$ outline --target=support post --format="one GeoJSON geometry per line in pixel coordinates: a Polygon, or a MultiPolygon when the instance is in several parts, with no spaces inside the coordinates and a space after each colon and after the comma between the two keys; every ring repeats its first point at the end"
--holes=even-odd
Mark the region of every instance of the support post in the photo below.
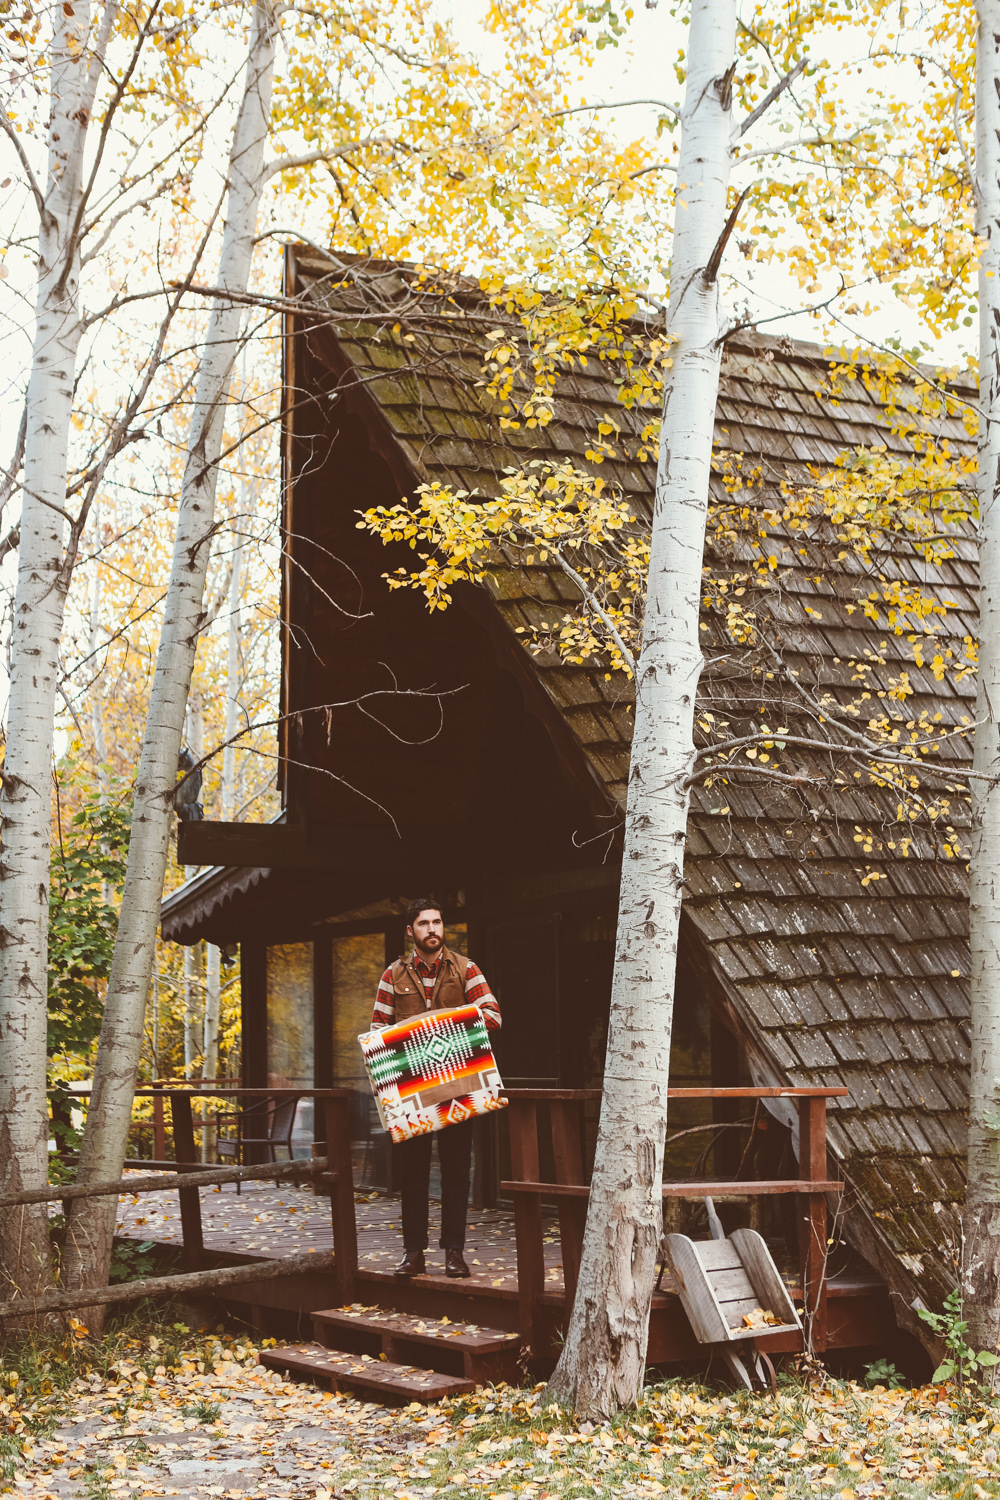
{"type": "Polygon", "coordinates": [[[331,1210],[337,1292],[340,1301],[346,1305],[354,1300],[358,1255],[350,1133],[349,1100],[345,1095],[325,1096],[322,1101],[326,1151],[329,1171],[332,1175],[331,1188],[331,1210]]]}
{"type": "MultiPolygon", "coordinates": [[[[800,1197],[800,1244],[802,1252],[803,1303],[809,1344],[813,1353],[822,1353],[828,1346],[826,1273],[828,1254],[827,1200],[824,1191],[804,1193],[800,1197]]],[[[818,1184],[827,1180],[826,1097],[808,1096],[799,1099],[799,1153],[800,1177],[818,1184]]]]}
{"type": "MultiPolygon", "coordinates": [[[[204,1247],[199,1188],[178,1188],[183,1241],[183,1256],[185,1267],[192,1272],[202,1268],[204,1247]]],[[[179,1170],[200,1168],[195,1146],[190,1092],[174,1090],[169,1092],[176,1158],[179,1170]]]]}
{"type": "Polygon", "coordinates": [[[153,1087],[154,1091],[152,1103],[154,1141],[153,1146],[153,1157],[155,1161],[166,1161],[166,1131],[162,1087],[154,1083],[153,1087]]]}
{"type": "MultiPolygon", "coordinates": [[[[575,1100],[552,1100],[549,1104],[556,1183],[584,1186],[581,1105],[575,1100]]],[[[567,1317],[573,1304],[579,1272],[587,1208],[586,1198],[559,1196],[558,1209],[567,1317]]]]}
{"type": "MultiPolygon", "coordinates": [[[[514,1206],[519,1306],[519,1330],[522,1345],[531,1357],[545,1352],[538,1348],[538,1320],[541,1296],[544,1286],[544,1264],[541,1199],[533,1194],[514,1192],[514,1206]]],[[[539,1181],[539,1152],[537,1126],[537,1105],[532,1101],[511,1100],[509,1111],[510,1146],[512,1179],[516,1182],[539,1181]]]]}

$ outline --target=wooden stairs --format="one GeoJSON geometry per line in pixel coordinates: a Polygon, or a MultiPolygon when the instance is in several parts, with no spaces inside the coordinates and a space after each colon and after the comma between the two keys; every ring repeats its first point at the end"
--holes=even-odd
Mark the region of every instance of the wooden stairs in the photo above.
{"type": "Polygon", "coordinates": [[[473,1391],[478,1384],[519,1380],[518,1360],[520,1341],[518,1334],[442,1318],[434,1319],[378,1307],[357,1304],[312,1313],[315,1340],[262,1350],[261,1361],[267,1367],[342,1389],[352,1390],[383,1402],[432,1401],[473,1391]]]}

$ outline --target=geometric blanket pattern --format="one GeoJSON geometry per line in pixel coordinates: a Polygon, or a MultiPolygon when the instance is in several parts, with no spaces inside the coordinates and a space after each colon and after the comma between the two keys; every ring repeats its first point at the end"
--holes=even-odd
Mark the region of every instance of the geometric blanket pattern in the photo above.
{"type": "Polygon", "coordinates": [[[387,1028],[360,1034],[359,1040],[381,1122],[394,1142],[401,1142],[507,1106],[500,1094],[502,1084],[481,1012],[475,1004],[450,1009],[430,1011],[387,1028]]]}

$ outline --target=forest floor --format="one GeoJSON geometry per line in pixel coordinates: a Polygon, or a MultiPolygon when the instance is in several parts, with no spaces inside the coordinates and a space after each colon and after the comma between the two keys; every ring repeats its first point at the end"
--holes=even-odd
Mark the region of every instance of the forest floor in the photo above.
{"type": "Polygon", "coordinates": [[[77,1324],[59,1345],[9,1344],[0,1361],[0,1488],[30,1500],[109,1500],[113,1497],[176,1497],[185,1500],[419,1500],[439,1495],[451,1500],[603,1500],[663,1496],[853,1500],[887,1496],[902,1500],[1000,1497],[1000,1403],[947,1388],[885,1389],[829,1379],[821,1383],[785,1382],[774,1396],[727,1395],[682,1378],[648,1388],[642,1405],[603,1425],[575,1421],[545,1401],[544,1390],[501,1387],[436,1405],[387,1408],[285,1380],[258,1364],[256,1344],[219,1333],[194,1336],[182,1325],[150,1325],[147,1314],[94,1346],[77,1324]]]}

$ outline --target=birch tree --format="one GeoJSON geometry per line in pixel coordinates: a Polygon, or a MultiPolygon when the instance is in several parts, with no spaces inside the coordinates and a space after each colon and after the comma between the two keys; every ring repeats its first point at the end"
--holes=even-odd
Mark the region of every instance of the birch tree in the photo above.
{"type": "Polygon", "coordinates": [[[560,1359],[548,1391],[580,1413],[607,1415],[618,1405],[634,1403],[644,1380],[649,1313],[662,1225],[662,1180],[673,998],[681,901],[696,691],[703,662],[698,632],[702,567],[721,352],[718,271],[724,240],[731,159],[731,114],[736,32],[736,0],[692,0],[686,89],[681,113],[669,303],[665,322],[674,361],[666,377],[642,644],[635,672],[635,713],[610,1022],[599,1127],[577,1293],[560,1359]]]}
{"type": "MultiPolygon", "coordinates": [[[[77,1177],[82,1184],[119,1173],[124,1161],[168,851],[174,788],[191,678],[204,611],[205,582],[215,524],[215,499],[229,385],[240,346],[244,304],[221,297],[213,305],[200,367],[188,442],[166,605],[139,764],[121,915],[77,1177]]],[[[269,173],[264,154],[268,138],[279,11],[271,0],[256,0],[253,16],[242,98],[232,140],[227,177],[227,201],[216,285],[223,292],[245,293],[249,284],[260,198],[269,173]]],[[[109,1266],[116,1211],[113,1199],[76,1199],[69,1216],[64,1264],[67,1286],[103,1285],[109,1266]]]]}
{"type": "MultiPolygon", "coordinates": [[[[37,181],[7,114],[0,117],[19,154],[38,214],[38,272],[34,340],[23,430],[23,496],[19,527],[19,563],[15,597],[5,760],[0,791],[2,935],[0,947],[0,1195],[45,1184],[48,1174],[48,1115],[45,1088],[46,986],[51,772],[58,655],[68,577],[64,550],[67,515],[66,481],[78,351],[84,329],[79,303],[81,244],[77,223],[86,206],[86,152],[89,124],[118,9],[106,4],[93,40],[89,0],[52,8],[51,85],[47,177],[44,189],[37,181]]],[[[41,1291],[50,1278],[47,1212],[38,1207],[0,1213],[0,1264],[6,1277],[22,1292],[41,1291]]]]}
{"type": "Polygon", "coordinates": [[[976,1349],[994,1351],[1000,1346],[1000,0],[977,0],[976,133],[975,175],[978,235],[981,247],[979,269],[979,328],[980,414],[978,479],[980,578],[979,652],[974,762],[970,911],[971,982],[971,1062],[968,1175],[964,1220],[963,1286],[970,1337],[976,1349]]]}

